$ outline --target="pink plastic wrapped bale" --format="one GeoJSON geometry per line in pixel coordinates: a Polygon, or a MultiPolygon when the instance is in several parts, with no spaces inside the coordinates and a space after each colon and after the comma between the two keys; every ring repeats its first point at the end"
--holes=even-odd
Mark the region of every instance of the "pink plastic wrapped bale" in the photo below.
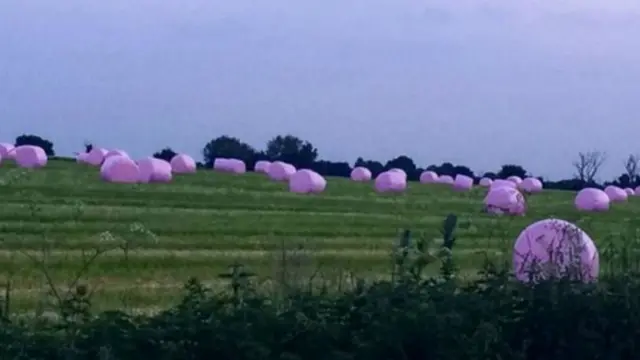
{"type": "Polygon", "coordinates": [[[479,184],[482,187],[490,187],[492,185],[493,181],[492,179],[484,177],[485,178],[480,179],[479,184]]]}
{"type": "Polygon", "coordinates": [[[235,174],[242,174],[246,173],[246,165],[243,160],[235,159],[228,159],[227,165],[228,167],[228,172],[235,174]]]}
{"type": "MultiPolygon", "coordinates": [[[[106,149],[97,147],[93,147],[87,154],[85,161],[88,164],[94,166],[100,166],[109,152],[106,149]]],[[[112,153],[112,155],[114,154],[116,153],[112,153]]]]}
{"type": "Polygon", "coordinates": [[[455,181],[454,178],[448,175],[440,175],[437,182],[441,184],[452,185],[453,185],[455,181]]]}
{"type": "Polygon", "coordinates": [[[351,172],[350,176],[351,180],[359,182],[366,182],[371,180],[372,178],[372,174],[370,170],[364,167],[355,167],[351,172]]]}
{"type": "Polygon", "coordinates": [[[26,168],[38,168],[46,166],[48,159],[47,155],[43,149],[37,146],[29,145],[23,145],[17,147],[13,149],[14,157],[16,163],[19,167],[26,168]]]}
{"type": "Polygon", "coordinates": [[[269,168],[271,164],[271,162],[265,160],[261,160],[256,162],[254,168],[254,172],[265,174],[268,174],[269,168]]]}
{"type": "Polygon", "coordinates": [[[501,179],[494,179],[490,186],[491,189],[501,187],[507,187],[516,189],[517,187],[516,183],[512,181],[501,179]]]}
{"type": "Polygon", "coordinates": [[[454,180],[453,189],[459,191],[467,191],[472,189],[473,187],[473,178],[470,177],[465,175],[457,174],[454,180]]]}
{"type": "Polygon", "coordinates": [[[631,188],[626,188],[624,189],[628,196],[632,196],[635,195],[635,191],[631,188]]]}
{"type": "Polygon", "coordinates": [[[230,165],[229,160],[231,159],[223,158],[215,158],[214,161],[213,165],[213,169],[218,171],[227,172],[230,170],[230,165]]]}
{"type": "Polygon", "coordinates": [[[419,179],[420,183],[424,184],[437,183],[438,181],[438,174],[432,171],[425,171],[423,172],[422,172],[419,179]]]}
{"type": "Polygon", "coordinates": [[[88,154],[86,153],[78,153],[76,157],[76,162],[81,163],[86,163],[86,159],[88,154]]]}
{"type": "Polygon", "coordinates": [[[170,164],[172,172],[179,174],[195,173],[197,169],[196,163],[192,157],[186,154],[177,154],[171,159],[170,164]]]}
{"type": "Polygon", "coordinates": [[[326,187],[326,180],[320,175],[314,171],[307,169],[302,169],[295,172],[289,179],[289,188],[290,192],[297,193],[320,193],[324,191],[326,187]]]}
{"type": "Polygon", "coordinates": [[[296,172],[296,168],[293,165],[279,161],[274,161],[270,166],[268,171],[268,175],[270,179],[277,181],[288,181],[291,176],[296,172]]]}
{"type": "Polygon", "coordinates": [[[608,195],[602,190],[595,188],[586,188],[579,191],[576,196],[574,203],[577,209],[582,211],[595,212],[605,211],[609,209],[610,205],[610,199],[608,195]]]}
{"type": "Polygon", "coordinates": [[[123,150],[117,149],[111,149],[113,150],[108,150],[104,156],[104,160],[105,159],[112,156],[124,156],[129,157],[128,153],[123,150]]]}
{"type": "Polygon", "coordinates": [[[407,176],[406,172],[402,169],[396,168],[391,168],[393,169],[389,169],[388,171],[400,173],[406,180],[407,176]]]}
{"type": "Polygon", "coordinates": [[[107,157],[101,166],[100,171],[101,178],[105,181],[115,183],[135,183],[139,182],[140,176],[140,170],[137,164],[127,156],[117,155],[107,157]]]}
{"type": "Polygon", "coordinates": [[[394,171],[387,171],[379,174],[375,179],[374,186],[377,192],[381,193],[388,192],[401,192],[405,191],[407,186],[406,179],[401,172],[394,171]]]}
{"type": "Polygon", "coordinates": [[[526,178],[520,183],[519,187],[523,192],[530,193],[537,193],[541,192],[543,188],[543,184],[542,183],[539,179],[531,177],[527,178],[526,178]]]}
{"type": "Polygon", "coordinates": [[[628,196],[624,189],[621,188],[616,186],[610,185],[605,188],[604,191],[612,202],[623,202],[627,200],[628,196]]]}
{"type": "Polygon", "coordinates": [[[485,211],[492,214],[520,215],[524,215],[526,211],[526,203],[525,199],[519,191],[512,187],[508,187],[504,187],[490,188],[484,200],[485,211]]]}
{"type": "Polygon", "coordinates": [[[153,183],[162,182],[164,183],[172,181],[172,168],[170,163],[164,160],[152,157],[148,157],[138,161],[137,163],[139,171],[139,181],[143,183],[153,183]]]}
{"type": "Polygon", "coordinates": [[[524,282],[536,281],[552,278],[566,278],[588,282],[596,280],[599,273],[599,257],[597,249],[591,238],[582,230],[575,225],[561,219],[549,219],[536,222],[524,229],[518,237],[514,245],[513,262],[514,272],[517,279],[524,282]]]}
{"type": "Polygon", "coordinates": [[[3,159],[12,159],[13,155],[14,145],[7,143],[0,143],[0,157],[3,159]]]}
{"type": "Polygon", "coordinates": [[[516,185],[520,185],[523,181],[522,178],[521,178],[517,176],[509,176],[507,179],[507,181],[511,181],[512,182],[516,185]]]}

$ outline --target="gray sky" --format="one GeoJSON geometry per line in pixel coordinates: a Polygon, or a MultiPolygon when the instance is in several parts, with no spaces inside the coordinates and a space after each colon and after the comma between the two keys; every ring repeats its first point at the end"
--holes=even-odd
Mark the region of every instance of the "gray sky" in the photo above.
{"type": "Polygon", "coordinates": [[[274,135],[290,132],[314,143],[324,159],[353,161],[359,156],[384,161],[405,153],[421,166],[448,161],[467,165],[476,171],[497,170],[502,163],[518,163],[537,175],[558,178],[572,175],[571,161],[579,150],[599,149],[610,155],[602,176],[607,179],[622,172],[625,155],[640,152],[640,0],[564,0],[560,1],[466,0],[330,0],[316,1],[282,0],[108,0],[3,0],[0,9],[0,140],[11,141],[20,133],[34,133],[52,139],[58,152],[65,155],[80,149],[85,139],[104,147],[123,148],[135,156],[145,156],[167,145],[200,158],[200,150],[207,140],[225,134],[236,136],[260,149],[274,135]]]}

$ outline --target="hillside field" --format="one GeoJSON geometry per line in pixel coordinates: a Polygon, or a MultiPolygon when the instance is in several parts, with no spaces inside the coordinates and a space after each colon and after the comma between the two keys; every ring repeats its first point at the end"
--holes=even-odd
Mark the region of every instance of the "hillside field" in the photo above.
{"type": "Polygon", "coordinates": [[[450,213],[458,215],[460,222],[454,254],[463,273],[473,275],[482,264],[486,254],[496,259],[511,259],[510,249],[519,232],[533,221],[554,217],[576,222],[599,244],[602,258],[604,244],[637,237],[635,232],[640,226],[640,198],[631,198],[628,203],[614,204],[608,213],[582,215],[573,208],[574,193],[550,191],[528,197],[528,214],[524,217],[497,217],[481,213],[484,189],[476,189],[469,193],[456,193],[446,186],[410,183],[408,191],[401,195],[378,195],[373,190],[371,184],[355,183],[345,179],[329,178],[326,192],[320,195],[304,196],[288,193],[285,184],[273,182],[256,173],[237,176],[201,170],[196,174],[176,176],[172,184],[121,185],[101,183],[97,169],[64,161],[51,161],[45,169],[30,171],[16,168],[5,162],[0,169],[0,287],[11,277],[12,311],[33,311],[48,297],[47,277],[61,289],[80,272],[82,282],[95,289],[94,302],[98,309],[126,308],[141,310],[153,310],[171,305],[179,297],[183,283],[192,275],[215,287],[226,286],[226,280],[217,277],[236,261],[258,276],[253,280],[266,286],[284,271],[291,277],[320,279],[337,286],[350,279],[350,273],[369,278],[387,277],[391,267],[391,250],[402,229],[411,229],[415,236],[438,242],[441,221],[450,213]],[[83,264],[96,249],[106,250],[84,271],[83,264]],[[288,250],[283,261],[283,249],[288,250]]]}

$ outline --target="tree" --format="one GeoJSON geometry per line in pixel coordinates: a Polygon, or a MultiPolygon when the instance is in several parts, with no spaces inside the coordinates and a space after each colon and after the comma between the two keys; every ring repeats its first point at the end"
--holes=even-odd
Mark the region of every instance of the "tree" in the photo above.
{"type": "Polygon", "coordinates": [[[579,152],[577,160],[572,163],[576,171],[575,177],[584,182],[591,183],[593,182],[599,171],[606,159],[606,153],[598,151],[591,151],[587,152],[579,152]]]}
{"type": "Polygon", "coordinates": [[[634,154],[630,154],[624,164],[625,168],[625,175],[627,175],[629,185],[634,185],[640,181],[638,178],[640,157],[634,154]]]}
{"type": "Polygon", "coordinates": [[[305,167],[306,168],[311,167],[318,157],[318,150],[309,142],[289,134],[284,136],[279,135],[268,141],[266,148],[266,155],[273,161],[281,161],[289,163],[299,168],[305,167]]]}
{"type": "Polygon", "coordinates": [[[419,177],[419,175],[416,175],[417,167],[413,160],[409,156],[402,155],[391,160],[387,162],[384,168],[387,170],[394,168],[401,169],[407,174],[408,178],[412,179],[419,177]]]}
{"type": "Polygon", "coordinates": [[[516,176],[520,178],[525,178],[527,173],[525,169],[522,166],[513,164],[506,164],[501,167],[501,168],[497,175],[498,178],[505,179],[511,176],[516,176]]]}
{"type": "Polygon", "coordinates": [[[247,144],[241,141],[237,138],[224,135],[210,141],[205,145],[202,151],[203,158],[207,167],[213,166],[214,158],[232,158],[242,160],[246,163],[248,168],[252,167],[251,163],[255,162],[255,158],[256,152],[254,148],[247,144]]]}
{"type": "Polygon", "coordinates": [[[85,153],[89,153],[93,148],[94,147],[92,143],[88,141],[85,141],[84,143],[85,153]]]}
{"type": "Polygon", "coordinates": [[[157,152],[152,155],[155,158],[161,159],[169,162],[172,158],[178,154],[169,147],[166,147],[158,152],[157,152]]]}
{"type": "Polygon", "coordinates": [[[25,134],[18,136],[15,140],[14,146],[30,145],[37,146],[43,149],[48,156],[55,156],[54,146],[52,142],[41,137],[36,135],[30,134],[25,134]]]}

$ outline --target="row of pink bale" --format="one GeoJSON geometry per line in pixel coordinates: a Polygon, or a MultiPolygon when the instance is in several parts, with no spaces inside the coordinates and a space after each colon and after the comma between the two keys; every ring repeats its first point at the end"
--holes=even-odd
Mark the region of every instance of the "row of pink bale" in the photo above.
{"type": "Polygon", "coordinates": [[[0,143],[0,163],[4,160],[13,160],[19,167],[26,168],[38,168],[46,166],[48,158],[44,150],[38,146],[28,145],[23,145],[15,147],[11,144],[7,143],[0,143]]]}

